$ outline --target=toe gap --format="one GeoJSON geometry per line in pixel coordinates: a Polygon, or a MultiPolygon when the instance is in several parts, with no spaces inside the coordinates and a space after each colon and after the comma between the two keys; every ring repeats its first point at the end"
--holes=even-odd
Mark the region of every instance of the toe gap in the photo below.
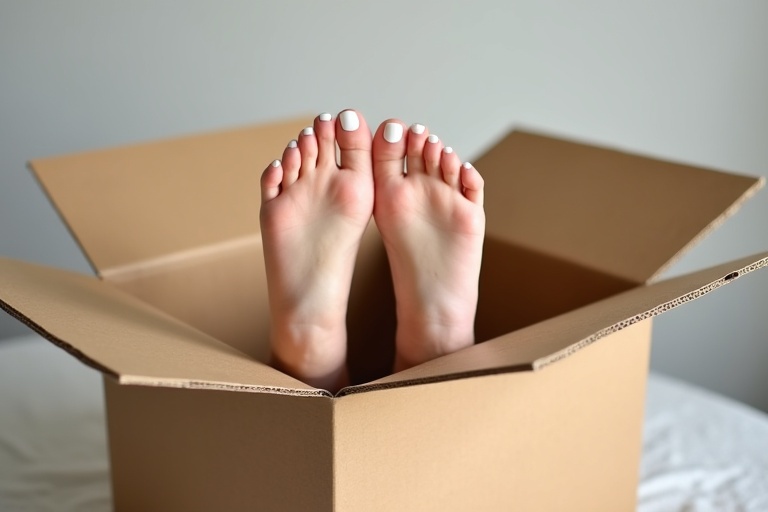
{"type": "Polygon", "coordinates": [[[339,145],[337,141],[334,141],[335,155],[335,160],[336,166],[340,168],[341,166],[341,150],[339,145]]]}

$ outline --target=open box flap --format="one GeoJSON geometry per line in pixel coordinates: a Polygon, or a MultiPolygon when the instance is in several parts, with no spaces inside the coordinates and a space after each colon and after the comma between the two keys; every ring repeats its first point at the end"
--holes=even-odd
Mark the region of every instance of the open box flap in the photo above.
{"type": "Polygon", "coordinates": [[[312,122],[311,117],[246,128],[32,161],[30,166],[94,268],[102,277],[160,261],[174,261],[221,245],[230,246],[259,242],[259,178],[264,167],[281,155],[286,143],[312,122]]]}
{"type": "Polygon", "coordinates": [[[517,245],[637,283],[650,282],[690,245],[715,227],[738,208],[742,202],[762,186],[762,178],[746,177],[678,164],[520,131],[512,131],[474,163],[485,178],[487,233],[517,245]]]}
{"type": "Polygon", "coordinates": [[[647,319],[702,296],[752,271],[768,265],[768,252],[765,252],[650,285],[635,288],[551,319],[442,357],[364,385],[345,388],[340,395],[492,374],[537,370],[564,358],[598,340],[633,324],[647,319]]]}
{"type": "Polygon", "coordinates": [[[325,391],[316,389],[282,373],[197,330],[186,325],[100,280],[78,274],[8,259],[0,258],[0,307],[88,365],[116,378],[122,384],[304,395],[331,396],[325,391]]]}

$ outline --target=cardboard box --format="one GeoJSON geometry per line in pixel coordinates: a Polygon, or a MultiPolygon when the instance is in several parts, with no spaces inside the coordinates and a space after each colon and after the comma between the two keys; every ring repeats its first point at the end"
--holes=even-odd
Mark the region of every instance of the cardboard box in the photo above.
{"type": "Polygon", "coordinates": [[[634,510],[652,317],[707,293],[768,263],[768,252],[665,281],[656,279],[668,264],[730,214],[762,185],[762,180],[680,165],[519,131],[511,132],[474,163],[485,177],[488,219],[477,326],[478,345],[393,375],[394,303],[386,256],[374,227],[367,232],[355,273],[349,317],[351,374],[356,384],[336,394],[315,389],[268,366],[268,312],[258,218],[260,171],[309,120],[303,120],[35,161],[30,165],[99,276],[95,278],[7,259],[0,260],[0,304],[3,309],[104,375],[115,510],[122,511],[299,511],[634,510]]]}

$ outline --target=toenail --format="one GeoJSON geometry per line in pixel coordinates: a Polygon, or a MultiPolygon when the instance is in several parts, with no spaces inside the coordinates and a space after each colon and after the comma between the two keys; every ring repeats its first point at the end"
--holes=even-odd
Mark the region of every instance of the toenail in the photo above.
{"type": "Polygon", "coordinates": [[[444,153],[449,154],[453,152],[453,151],[452,147],[445,147],[443,150],[444,153]]]}
{"type": "Polygon", "coordinates": [[[436,135],[432,134],[427,138],[428,142],[432,143],[436,143],[440,140],[439,139],[436,135]]]}
{"type": "Polygon", "coordinates": [[[411,128],[412,132],[416,134],[422,134],[425,130],[425,126],[421,124],[415,123],[411,126],[411,128]]]}
{"type": "Polygon", "coordinates": [[[340,113],[339,117],[341,126],[343,130],[348,131],[354,131],[358,129],[360,124],[359,119],[355,111],[347,110],[340,113]]]}
{"type": "Polygon", "coordinates": [[[312,127],[307,127],[303,129],[302,134],[306,136],[313,135],[314,131],[312,127]]]}
{"type": "Polygon", "coordinates": [[[469,162],[464,162],[462,166],[466,169],[471,169],[473,167],[471,163],[469,162]]]}
{"type": "Polygon", "coordinates": [[[294,139],[289,142],[287,146],[289,148],[296,148],[297,146],[297,141],[294,139]]]}
{"type": "Polygon", "coordinates": [[[397,123],[387,123],[384,128],[383,136],[386,141],[392,143],[399,142],[402,138],[403,132],[403,128],[401,124],[397,123]]]}
{"type": "Polygon", "coordinates": [[[281,165],[281,161],[278,159],[274,160],[271,165],[273,166],[271,167],[279,167],[281,165]]]}
{"type": "Polygon", "coordinates": [[[333,118],[332,117],[330,113],[321,113],[319,116],[319,120],[322,121],[329,121],[333,118]]]}

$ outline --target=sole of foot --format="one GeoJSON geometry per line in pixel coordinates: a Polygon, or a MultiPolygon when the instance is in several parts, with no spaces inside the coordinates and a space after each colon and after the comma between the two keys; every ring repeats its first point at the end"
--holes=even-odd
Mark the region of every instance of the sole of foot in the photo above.
{"type": "Polygon", "coordinates": [[[374,218],[385,245],[392,273],[396,299],[397,323],[395,372],[413,366],[474,344],[474,328],[485,225],[483,202],[484,181],[478,171],[469,163],[462,163],[452,148],[446,146],[423,125],[415,124],[409,128],[398,119],[390,119],[380,125],[374,136],[372,150],[375,193],[374,218]]]}
{"type": "Polygon", "coordinates": [[[323,113],[286,146],[281,159],[270,164],[262,174],[260,218],[270,309],[273,364],[285,372],[315,387],[335,391],[346,385],[346,314],[353,269],[361,238],[372,214],[374,197],[371,158],[371,133],[362,115],[353,110],[344,110],[336,117],[323,113]]]}

